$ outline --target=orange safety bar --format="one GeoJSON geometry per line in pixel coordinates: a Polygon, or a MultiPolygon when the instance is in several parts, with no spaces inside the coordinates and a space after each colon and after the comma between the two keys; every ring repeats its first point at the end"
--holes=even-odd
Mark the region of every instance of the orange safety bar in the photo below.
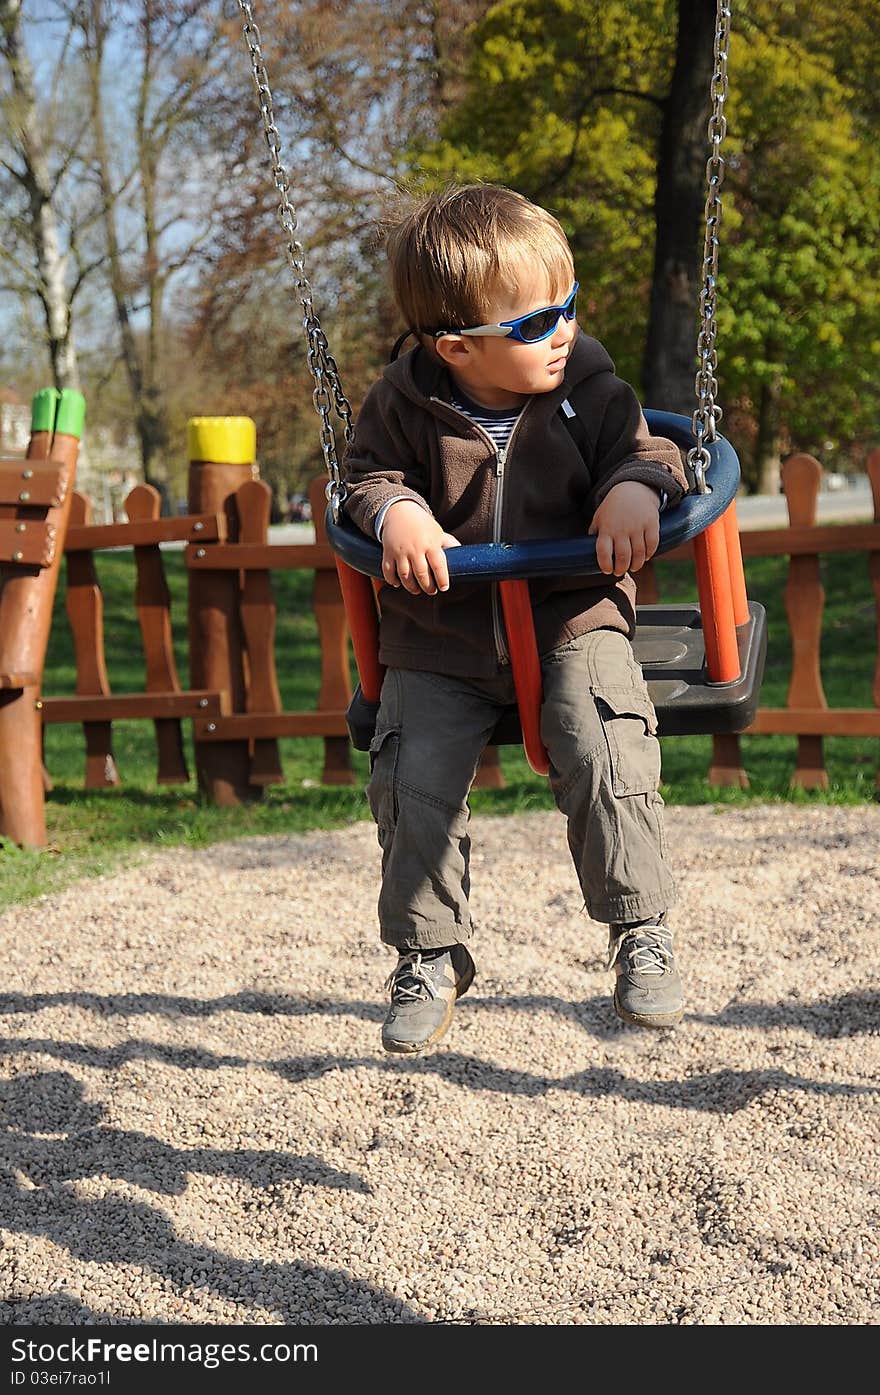
{"type": "Polygon", "coordinates": [[[506,580],[498,583],[507,635],[512,673],[519,711],[524,750],[530,766],[538,774],[547,776],[549,769],[549,757],[540,735],[540,716],[542,701],[542,680],[528,582],[524,580],[506,580]]]}
{"type": "Polygon", "coordinates": [[[370,577],[352,568],[337,555],[335,560],[363,696],[370,703],[379,703],[385,668],[379,662],[379,618],[374,588],[370,577]]]}
{"type": "Polygon", "coordinates": [[[741,674],[728,550],[728,526],[723,516],[718,518],[694,539],[697,584],[705,646],[707,674],[710,681],[722,683],[736,681],[741,674]]]}
{"type": "Polygon", "coordinates": [[[730,588],[733,604],[735,625],[739,626],[748,622],[750,618],[736,510],[736,502],[734,498],[722,516],[724,521],[730,579],[730,588]]]}

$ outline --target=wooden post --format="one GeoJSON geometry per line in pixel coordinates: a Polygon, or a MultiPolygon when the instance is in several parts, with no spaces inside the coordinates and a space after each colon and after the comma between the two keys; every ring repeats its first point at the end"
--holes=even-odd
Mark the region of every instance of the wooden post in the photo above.
{"type": "MultiPolygon", "coordinates": [[[[786,706],[804,709],[828,709],[820,672],[820,642],[825,593],[821,583],[819,556],[807,555],[790,556],[785,600],[792,640],[792,670],[786,706]]],[[[813,458],[803,453],[789,458],[782,466],[782,479],[791,526],[810,526],[815,524],[816,505],[821,477],[821,465],[813,458]]],[[[828,788],[828,776],[824,764],[823,737],[818,735],[799,735],[797,761],[791,784],[804,788],[828,788]]]]}
{"type": "MultiPolygon", "coordinates": [[[[179,693],[181,689],[174,658],[171,619],[171,600],[159,544],[134,545],[134,553],[137,575],[135,601],[144,649],[147,692],[179,693]]],[[[186,783],[189,778],[184,752],[180,718],[156,718],[154,722],[158,759],[157,780],[159,784],[186,783]]],[[[158,520],[161,512],[161,498],[157,489],[148,485],[138,485],[127,495],[124,508],[129,522],[158,520]]]]}
{"type": "MultiPolygon", "coordinates": [[[[248,713],[279,713],[282,709],[275,664],[275,641],[277,609],[268,568],[264,571],[245,570],[242,586],[240,608],[247,658],[247,686],[246,709],[248,713]]],[[[271,503],[271,487],[261,480],[253,480],[241,485],[236,495],[240,534],[239,541],[244,544],[267,545],[271,503]]],[[[263,786],[285,783],[277,738],[255,738],[253,744],[249,778],[251,785],[263,786]]]]}
{"type": "Polygon", "coordinates": [[[507,785],[500,763],[498,747],[494,745],[487,745],[482,752],[473,783],[473,788],[503,788],[507,785]]]}
{"type": "Polygon", "coordinates": [[[73,494],[73,482],[85,408],[84,398],[78,392],[46,389],[33,398],[32,431],[26,459],[36,461],[51,458],[64,467],[63,485],[56,504],[48,508],[47,521],[55,530],[55,553],[49,565],[41,568],[20,568],[6,571],[0,603],[0,672],[26,674],[28,680],[21,688],[9,687],[0,691],[0,832],[19,845],[37,848],[46,846],[40,702],[41,685],[59,568],[73,494]]]}
{"type": "MultiPolygon", "coordinates": [[[[108,696],[111,691],[106,667],[103,624],[103,599],[92,551],[76,551],[66,555],[67,585],[66,608],[73,638],[76,668],[76,696],[108,696]]],[[[86,752],[85,787],[89,789],[115,786],[120,782],[112,750],[112,723],[108,720],[90,720],[83,723],[86,752]]],[[[87,527],[91,521],[92,505],[86,497],[78,493],[73,498],[70,522],[73,527],[87,527]]]]}
{"type": "MultiPolygon", "coordinates": [[[[189,576],[190,687],[228,691],[233,712],[245,711],[244,649],[239,607],[240,580],[237,572],[191,570],[189,576]]],[[[258,477],[255,423],[249,418],[240,417],[192,418],[188,424],[189,466],[188,508],[191,514],[226,514],[229,541],[238,542],[238,521],[234,503],[235,492],[243,484],[258,477]]],[[[259,796],[259,788],[249,784],[250,761],[247,741],[195,742],[195,755],[199,787],[214,804],[232,806],[259,796]]]]}
{"type": "Polygon", "coordinates": [[[713,786],[726,787],[748,788],[749,783],[748,777],[743,766],[739,734],[731,733],[716,734],[712,735],[712,755],[708,778],[709,784],[713,786]]]}

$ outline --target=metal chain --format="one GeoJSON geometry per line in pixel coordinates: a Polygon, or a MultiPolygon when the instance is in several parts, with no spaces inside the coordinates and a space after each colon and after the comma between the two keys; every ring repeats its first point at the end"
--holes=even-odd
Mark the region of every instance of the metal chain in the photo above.
{"type": "MultiPolygon", "coordinates": [[[[327,496],[336,519],[345,496],[331,414],[334,408],[343,425],[347,443],[353,436],[352,409],[343,389],[338,369],[313,304],[313,292],[305,272],[304,249],[296,234],[299,227],[289,193],[289,179],[281,157],[280,139],[274,116],[273,100],[261,48],[261,38],[250,0],[237,0],[245,19],[243,34],[249,50],[256,89],[279,202],[278,215],[287,238],[286,253],[300,296],[308,345],[307,362],[315,382],[313,401],[320,420],[321,447],[328,475],[327,496]]],[[[714,398],[717,392],[716,307],[721,196],[725,165],[720,151],[727,127],[724,106],[728,91],[727,67],[729,51],[731,7],[725,0],[718,0],[714,44],[714,61],[710,90],[712,109],[707,127],[711,151],[706,168],[707,190],[700,312],[701,321],[697,341],[698,369],[694,383],[698,404],[692,419],[696,444],[687,455],[695,475],[697,492],[707,493],[705,474],[711,460],[707,445],[717,440],[716,425],[723,413],[714,398]]]]}
{"type": "Polygon", "coordinates": [[[695,391],[698,404],[693,416],[693,429],[697,444],[688,452],[688,460],[694,470],[697,493],[709,492],[704,475],[711,461],[707,445],[717,439],[716,425],[723,414],[714,399],[717,392],[716,307],[720,221],[722,212],[721,193],[725,167],[720,151],[727,129],[724,105],[728,90],[727,68],[730,36],[731,6],[724,0],[718,0],[714,44],[713,71],[710,88],[712,108],[708,124],[708,137],[712,150],[706,166],[707,194],[705,209],[706,224],[702,270],[703,280],[700,298],[700,327],[697,340],[698,369],[695,380],[695,391]]]}
{"type": "Polygon", "coordinates": [[[303,315],[302,323],[307,336],[307,362],[315,383],[313,402],[320,419],[321,447],[328,475],[326,495],[336,520],[346,492],[342,479],[335,435],[330,413],[333,408],[343,423],[346,442],[350,443],[353,436],[352,409],[343,389],[337,365],[330,353],[328,343],[314,307],[312,289],[306,275],[303,245],[297,238],[298,224],[289,193],[290,183],[281,155],[281,145],[274,114],[273,100],[261,48],[261,37],[249,0],[237,0],[245,19],[243,34],[249,50],[254,80],[258,95],[265,136],[271,159],[274,183],[279,196],[278,215],[287,239],[286,253],[302,303],[303,315]]]}

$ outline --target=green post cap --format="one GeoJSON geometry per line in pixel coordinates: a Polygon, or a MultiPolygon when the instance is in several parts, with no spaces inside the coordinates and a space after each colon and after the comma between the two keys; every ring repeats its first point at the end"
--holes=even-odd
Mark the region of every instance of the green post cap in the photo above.
{"type": "Polygon", "coordinates": [[[72,389],[66,389],[61,392],[55,420],[55,434],[63,433],[79,439],[81,438],[85,414],[85,400],[82,394],[72,389]]]}
{"type": "Polygon", "coordinates": [[[52,432],[66,434],[77,438],[81,437],[85,413],[85,401],[83,395],[77,391],[70,389],[58,390],[52,387],[39,390],[32,398],[32,409],[31,432],[52,432]]]}
{"type": "Polygon", "coordinates": [[[56,408],[61,396],[60,392],[52,386],[36,392],[32,399],[32,412],[31,429],[32,433],[45,431],[53,432],[55,425],[56,408]]]}

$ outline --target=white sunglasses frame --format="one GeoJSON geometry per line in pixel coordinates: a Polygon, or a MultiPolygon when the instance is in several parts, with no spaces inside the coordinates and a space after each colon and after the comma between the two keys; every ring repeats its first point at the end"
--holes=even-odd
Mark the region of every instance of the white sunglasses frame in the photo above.
{"type": "MultiPolygon", "coordinates": [[[[562,305],[541,307],[511,321],[498,324],[490,324],[462,329],[435,331],[432,336],[436,339],[447,336],[464,337],[486,337],[513,338],[515,342],[529,344],[539,343],[552,336],[558,326],[558,321],[565,316],[565,311],[576,299],[579,289],[579,282],[575,280],[573,288],[562,305]],[[559,310],[559,315],[552,329],[535,339],[528,340],[516,332],[519,325],[532,317],[553,310],[559,310]]],[[[576,312],[566,318],[569,323],[575,318],[576,312]]]]}

